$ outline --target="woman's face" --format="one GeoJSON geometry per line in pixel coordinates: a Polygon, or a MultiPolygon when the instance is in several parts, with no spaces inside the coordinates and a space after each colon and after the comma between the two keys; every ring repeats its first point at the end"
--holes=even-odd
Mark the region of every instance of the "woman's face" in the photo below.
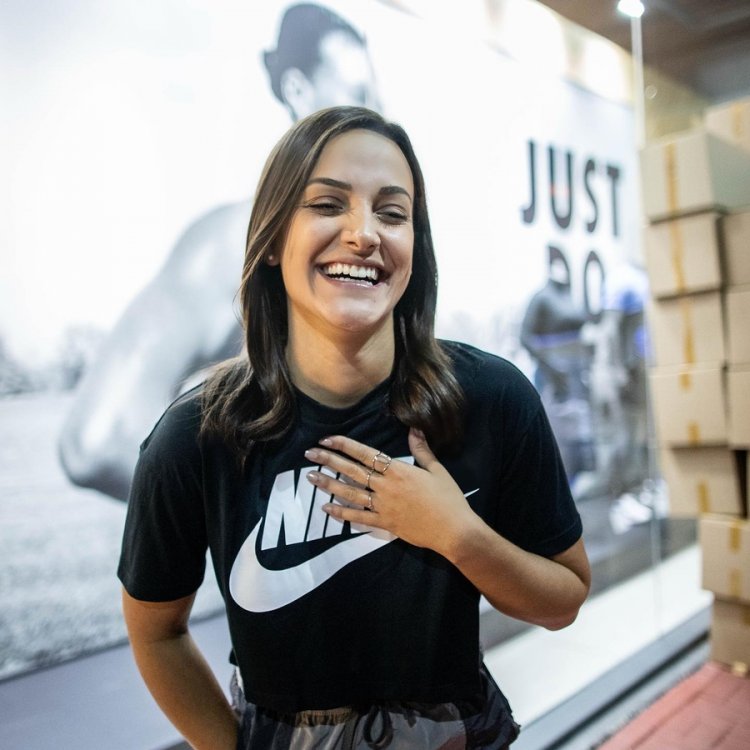
{"type": "Polygon", "coordinates": [[[337,335],[352,333],[371,335],[392,327],[393,310],[407,286],[411,274],[414,237],[412,217],[414,188],[410,167],[399,147],[387,137],[359,128],[337,136],[325,146],[305,188],[299,205],[293,215],[280,256],[271,262],[279,263],[286,291],[290,339],[313,332],[337,335]]]}

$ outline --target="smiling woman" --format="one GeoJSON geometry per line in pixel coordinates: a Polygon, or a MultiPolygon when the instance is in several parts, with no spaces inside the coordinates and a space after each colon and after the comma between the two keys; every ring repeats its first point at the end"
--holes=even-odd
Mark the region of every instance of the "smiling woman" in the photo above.
{"type": "Polygon", "coordinates": [[[483,664],[479,644],[479,595],[504,613],[554,630],[573,622],[589,588],[589,571],[578,518],[549,425],[534,388],[511,363],[463,344],[437,341],[433,334],[437,276],[421,170],[404,130],[365,108],[336,107],[311,115],[291,129],[272,152],[260,181],[250,222],[241,289],[246,353],[219,366],[206,382],[172,404],[142,446],[130,500],[120,567],[126,621],[140,672],[163,710],[195,748],[262,750],[269,748],[507,748],[519,733],[507,702],[483,664]],[[236,676],[231,707],[191,640],[186,621],[202,576],[209,547],[229,620],[236,676]]]}
{"type": "MultiPolygon", "coordinates": [[[[380,364],[379,380],[384,380],[390,373],[394,342],[392,318],[394,309],[406,289],[411,273],[414,233],[412,221],[412,196],[414,188],[409,165],[401,150],[387,137],[365,129],[354,129],[337,136],[327,143],[305,187],[301,204],[294,214],[282,249],[267,262],[280,265],[287,298],[288,332],[288,352],[295,353],[305,349],[304,359],[295,356],[292,368],[303,378],[305,371],[324,370],[331,355],[326,348],[337,347],[356,332],[370,342],[366,353],[380,364]],[[311,337],[319,338],[320,345],[310,350],[303,344],[311,337]]],[[[339,383],[331,383],[329,405],[337,406],[358,400],[368,389],[343,394],[339,383]]],[[[316,383],[320,378],[310,372],[308,379],[316,383]]]]}

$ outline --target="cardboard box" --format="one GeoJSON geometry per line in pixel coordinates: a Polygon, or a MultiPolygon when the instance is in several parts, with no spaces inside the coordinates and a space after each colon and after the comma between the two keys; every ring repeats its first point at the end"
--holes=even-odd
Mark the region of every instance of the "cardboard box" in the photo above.
{"type": "Polygon", "coordinates": [[[728,288],[726,294],[726,325],[728,350],[727,354],[730,364],[750,364],[750,284],[741,286],[728,288]]]}
{"type": "Polygon", "coordinates": [[[653,346],[655,362],[657,366],[708,364],[718,366],[725,362],[724,325],[722,298],[720,292],[710,292],[652,301],[648,306],[647,320],[653,346]]]}
{"type": "Polygon", "coordinates": [[[750,604],[715,599],[713,604],[710,641],[711,645],[711,658],[730,666],[737,663],[750,665],[750,604]]]}
{"type": "Polygon", "coordinates": [[[707,130],[725,139],[742,148],[750,150],[750,97],[710,107],[706,110],[704,119],[707,130]]]}
{"type": "Polygon", "coordinates": [[[720,220],[720,235],[723,239],[724,251],[724,270],[726,283],[730,285],[737,285],[750,284],[750,211],[744,211],[723,216],[720,220]]]}
{"type": "Polygon", "coordinates": [[[750,603],[750,520],[730,519],[720,516],[702,516],[699,522],[699,538],[702,555],[702,587],[721,597],[750,603]]]}
{"type": "Polygon", "coordinates": [[[717,222],[719,214],[710,212],[649,225],[643,232],[645,256],[652,296],[659,298],[694,292],[716,290],[722,286],[719,237],[717,222]]]}
{"type": "Polygon", "coordinates": [[[652,222],[692,213],[731,209],[750,205],[750,153],[701,128],[655,141],[641,150],[641,176],[645,213],[652,222]]]}
{"type": "Polygon", "coordinates": [[[747,365],[734,365],[730,367],[727,376],[728,426],[728,441],[731,446],[738,448],[750,448],[750,364],[747,365]]]}
{"type": "Polygon", "coordinates": [[[726,414],[726,390],[725,373],[722,367],[703,367],[677,366],[653,369],[650,373],[649,378],[657,436],[662,444],[674,446],[725,445],[729,439],[726,414]]]}
{"type": "Polygon", "coordinates": [[[747,456],[745,452],[735,452],[725,447],[702,447],[698,448],[662,448],[660,452],[660,468],[669,490],[669,512],[671,516],[682,516],[695,517],[699,515],[709,513],[739,516],[745,512],[744,497],[746,489],[746,466],[747,456]]]}

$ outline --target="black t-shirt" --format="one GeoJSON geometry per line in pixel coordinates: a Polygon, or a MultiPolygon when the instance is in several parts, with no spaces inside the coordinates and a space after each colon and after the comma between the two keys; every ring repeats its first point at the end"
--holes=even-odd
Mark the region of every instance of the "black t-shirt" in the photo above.
{"type": "MultiPolygon", "coordinates": [[[[391,701],[446,702],[474,698],[479,688],[479,592],[454,566],[436,552],[411,545],[380,530],[353,528],[328,516],[319,507],[330,498],[303,477],[312,467],[303,452],[328,434],[344,434],[402,460],[410,460],[406,428],[388,412],[388,380],[351,408],[327,408],[297,391],[295,421],[283,439],[255,446],[241,473],[235,460],[216,439],[199,440],[200,406],[197,389],[172,403],[143,444],[132,487],[118,574],[130,596],[147,601],[168,601],[193,593],[203,580],[207,547],[225,600],[234,654],[249,701],[282,712],[391,701]]],[[[581,523],[568,487],[562,462],[538,395],[526,378],[510,362],[463,344],[444,343],[466,397],[465,447],[455,456],[438,456],[461,488],[473,509],[498,533],[524,549],[547,557],[569,548],[581,536],[581,523]]]]}

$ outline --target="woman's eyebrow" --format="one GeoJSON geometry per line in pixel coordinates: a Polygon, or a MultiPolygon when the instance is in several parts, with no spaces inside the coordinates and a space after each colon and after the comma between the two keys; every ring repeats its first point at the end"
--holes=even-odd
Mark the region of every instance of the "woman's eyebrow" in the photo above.
{"type": "Polygon", "coordinates": [[[386,195],[403,194],[411,200],[413,199],[407,190],[399,186],[391,185],[393,186],[384,186],[377,192],[381,195],[386,195]]]}
{"type": "MultiPolygon", "coordinates": [[[[352,184],[331,178],[323,177],[312,178],[307,182],[307,186],[314,184],[320,184],[351,192],[352,188],[352,184]]],[[[381,195],[386,195],[403,194],[411,200],[413,199],[407,190],[399,186],[392,185],[380,188],[378,192],[381,195]]]]}
{"type": "Polygon", "coordinates": [[[307,183],[308,186],[312,184],[321,184],[347,191],[351,191],[353,186],[349,183],[343,182],[332,178],[320,177],[315,178],[311,178],[307,183]]]}

